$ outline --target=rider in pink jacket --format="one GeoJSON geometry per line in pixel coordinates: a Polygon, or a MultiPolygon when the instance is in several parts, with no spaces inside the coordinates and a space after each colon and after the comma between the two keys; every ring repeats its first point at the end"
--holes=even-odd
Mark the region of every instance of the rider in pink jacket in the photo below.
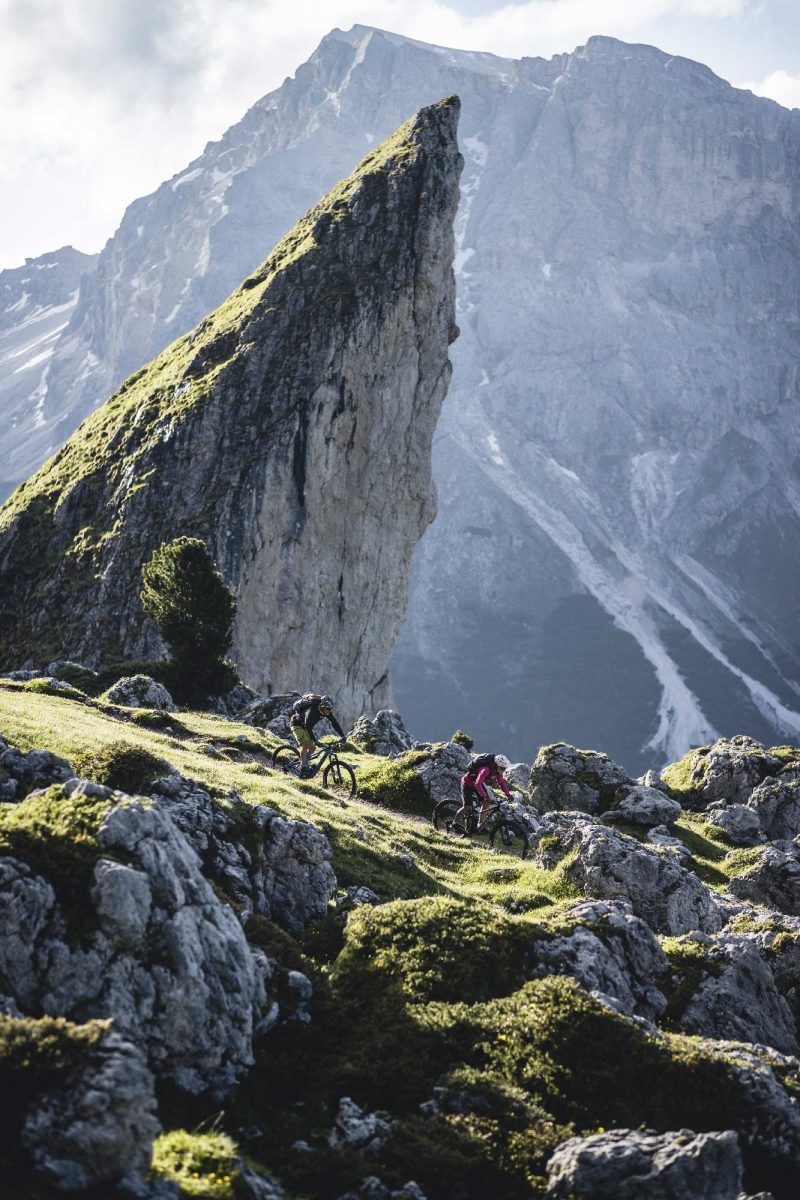
{"type": "Polygon", "coordinates": [[[485,754],[480,756],[471,763],[461,780],[461,791],[462,805],[455,815],[454,823],[466,818],[468,814],[474,815],[475,800],[480,800],[481,807],[478,819],[480,823],[494,802],[487,790],[487,785],[499,787],[510,800],[511,794],[503,774],[511,765],[509,759],[504,755],[485,754]]]}

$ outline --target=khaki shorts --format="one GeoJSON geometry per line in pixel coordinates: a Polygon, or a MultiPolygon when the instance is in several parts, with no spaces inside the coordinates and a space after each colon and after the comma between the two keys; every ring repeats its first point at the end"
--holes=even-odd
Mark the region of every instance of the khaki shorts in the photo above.
{"type": "Polygon", "coordinates": [[[311,734],[301,725],[291,725],[291,731],[299,748],[307,747],[311,750],[316,745],[311,734]]]}

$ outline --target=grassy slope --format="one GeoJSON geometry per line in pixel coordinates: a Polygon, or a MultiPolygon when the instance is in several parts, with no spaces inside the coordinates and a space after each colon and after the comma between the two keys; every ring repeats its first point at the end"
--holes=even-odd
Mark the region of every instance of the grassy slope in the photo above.
{"type": "MultiPolygon", "coordinates": [[[[142,727],[125,711],[99,703],[44,694],[4,681],[0,686],[0,734],[23,749],[45,748],[77,762],[123,741],[176,767],[224,796],[233,787],[249,802],[269,804],[288,816],[312,820],[329,832],[339,884],[365,883],[392,903],[354,913],[342,938],[341,921],[309,938],[302,949],[263,921],[247,935],[280,956],[281,938],[292,961],[315,978],[315,1015],[310,1025],[290,1025],[263,1043],[248,1082],[227,1113],[217,1115],[223,1152],[204,1133],[213,1114],[188,1100],[162,1095],[160,1117],[169,1130],[201,1129],[200,1134],[166,1134],[156,1148],[160,1170],[183,1183],[182,1195],[238,1200],[235,1160],[226,1137],[256,1126],[264,1131],[252,1152],[284,1178],[290,1196],[332,1200],[369,1172],[357,1154],[331,1154],[325,1141],[342,1094],[392,1112],[395,1124],[377,1170],[394,1187],[415,1176],[431,1200],[490,1195],[542,1197],[546,1161],[554,1146],[570,1133],[643,1123],[658,1129],[725,1129],[749,1120],[746,1097],[728,1068],[695,1039],[669,1034],[654,1040],[600,1005],[570,981],[556,977],[526,983],[526,947],[531,938],[553,936],[574,893],[561,875],[444,839],[427,821],[361,801],[339,802],[314,785],[293,783],[265,765],[278,738],[206,713],[181,712],[178,732],[142,727]],[[424,1119],[417,1108],[437,1087],[478,1097],[478,1111],[462,1114],[458,1106],[424,1119]],[[538,910],[521,917],[501,912],[513,902],[538,910]],[[317,1147],[310,1155],[292,1151],[298,1137],[317,1147]]],[[[677,830],[695,855],[695,868],[717,887],[743,865],[740,851],[729,857],[721,833],[686,813],[677,830]]],[[[745,1156],[753,1191],[768,1184],[782,1200],[789,1195],[773,1163],[755,1148],[745,1156]]],[[[363,775],[385,762],[365,753],[350,758],[363,775]]],[[[684,947],[675,946],[677,983],[686,972],[684,947]]]]}
{"type": "MultiPolygon", "coordinates": [[[[234,789],[248,801],[270,805],[288,817],[309,820],[326,829],[334,850],[333,864],[340,885],[366,884],[383,899],[416,897],[439,893],[468,898],[491,897],[500,903],[538,904],[547,896],[555,902],[577,894],[558,873],[543,871],[528,863],[505,861],[499,868],[497,855],[474,845],[461,845],[436,833],[427,821],[404,816],[359,800],[346,802],[334,799],[315,784],[290,781],[265,765],[269,752],[280,740],[249,726],[204,713],[184,712],[178,718],[189,734],[180,738],[123,721],[101,706],[91,707],[79,701],[25,691],[22,685],[0,683],[0,735],[23,749],[45,748],[72,761],[113,742],[129,741],[172,763],[179,771],[225,793],[234,789]],[[264,746],[264,753],[258,756],[233,747],[236,736],[242,734],[264,746]],[[240,760],[212,757],[202,747],[216,746],[221,753],[235,754],[240,760]],[[411,867],[398,856],[412,854],[415,863],[411,867]]],[[[358,772],[384,761],[369,754],[348,756],[358,772]]]]}

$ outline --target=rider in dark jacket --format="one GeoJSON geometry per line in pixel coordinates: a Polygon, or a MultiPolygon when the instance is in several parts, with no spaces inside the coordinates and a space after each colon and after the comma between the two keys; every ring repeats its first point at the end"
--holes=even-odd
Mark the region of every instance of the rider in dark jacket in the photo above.
{"type": "Polygon", "coordinates": [[[333,712],[333,701],[329,696],[306,693],[292,707],[290,718],[290,726],[300,752],[300,776],[305,776],[308,771],[308,755],[319,742],[314,733],[314,728],[321,721],[327,719],[342,739],[345,735],[333,712]]]}

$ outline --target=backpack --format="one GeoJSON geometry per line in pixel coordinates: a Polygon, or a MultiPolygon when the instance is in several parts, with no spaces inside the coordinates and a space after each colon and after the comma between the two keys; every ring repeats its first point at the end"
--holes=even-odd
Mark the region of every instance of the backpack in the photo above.
{"type": "Polygon", "coordinates": [[[305,693],[292,705],[290,723],[294,722],[299,723],[302,713],[316,703],[322,699],[321,695],[314,693],[305,693]]]}
{"type": "Polygon", "coordinates": [[[494,766],[495,760],[495,754],[491,753],[484,753],[472,759],[467,770],[468,774],[476,774],[485,767],[490,766],[494,766]]]}

